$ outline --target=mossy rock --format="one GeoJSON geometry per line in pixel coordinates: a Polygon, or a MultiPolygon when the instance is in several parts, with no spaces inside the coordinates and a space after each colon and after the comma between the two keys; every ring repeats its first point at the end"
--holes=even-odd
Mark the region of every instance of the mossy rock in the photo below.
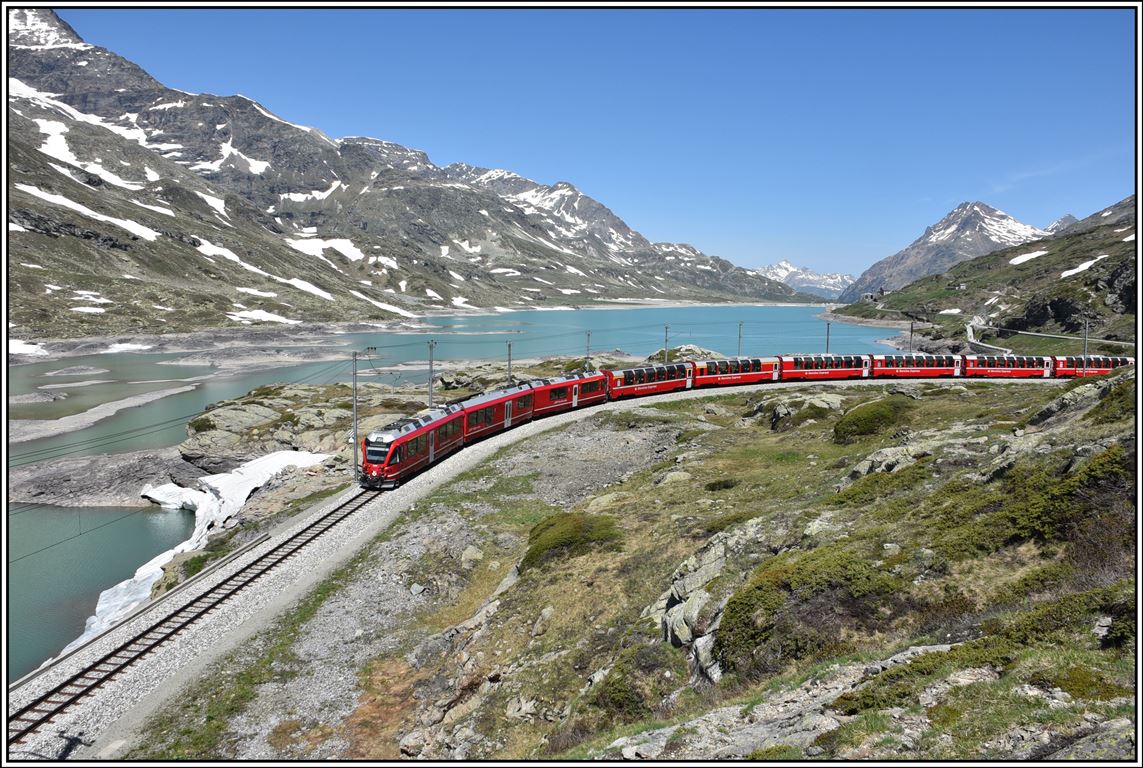
{"type": "Polygon", "coordinates": [[[598,546],[617,547],[622,537],[614,517],[606,515],[591,515],[581,512],[571,512],[552,515],[534,526],[529,533],[529,547],[521,563],[520,570],[523,571],[554,559],[581,555],[598,546]]]}
{"type": "Polygon", "coordinates": [[[834,442],[840,444],[851,443],[861,437],[877,434],[892,426],[903,423],[910,408],[909,398],[901,395],[894,395],[887,398],[859,405],[844,414],[834,426],[834,442]]]}

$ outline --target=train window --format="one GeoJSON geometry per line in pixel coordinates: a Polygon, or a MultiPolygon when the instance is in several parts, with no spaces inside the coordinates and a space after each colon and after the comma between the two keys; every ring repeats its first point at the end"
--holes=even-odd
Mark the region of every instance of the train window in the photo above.
{"type": "Polygon", "coordinates": [[[635,370],[635,383],[640,384],[644,383],[645,379],[645,375],[643,369],[635,370]]]}
{"type": "Polygon", "coordinates": [[[628,370],[623,372],[624,374],[624,385],[627,386],[633,385],[635,380],[634,371],[628,370]]]}
{"type": "Polygon", "coordinates": [[[666,369],[661,367],[660,367],[655,370],[655,377],[657,381],[666,381],[666,369]]]}
{"type": "Polygon", "coordinates": [[[532,408],[533,402],[533,395],[529,394],[523,396],[518,399],[519,408],[524,409],[528,409],[532,408]]]}
{"type": "Polygon", "coordinates": [[[795,357],[793,361],[794,367],[796,369],[800,369],[801,367],[801,358],[797,357],[795,357]]]}
{"type": "Polygon", "coordinates": [[[728,362],[728,373],[735,374],[739,373],[739,363],[736,359],[728,362]]]}
{"type": "Polygon", "coordinates": [[[404,450],[404,446],[397,446],[392,452],[388,462],[390,465],[394,465],[400,463],[404,450]]]}
{"type": "Polygon", "coordinates": [[[757,373],[762,371],[762,365],[761,360],[757,359],[753,359],[751,362],[751,371],[757,373]]]}
{"type": "MultiPolygon", "coordinates": [[[[550,399],[553,401],[566,399],[568,395],[568,387],[558,387],[550,390],[550,399]]],[[[640,379],[637,375],[637,381],[640,379]]]]}

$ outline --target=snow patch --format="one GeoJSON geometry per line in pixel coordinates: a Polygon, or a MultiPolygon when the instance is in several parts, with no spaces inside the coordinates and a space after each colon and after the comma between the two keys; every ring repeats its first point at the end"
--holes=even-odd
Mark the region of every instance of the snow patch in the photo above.
{"type": "Polygon", "coordinates": [[[287,324],[298,324],[303,321],[289,319],[261,310],[248,310],[239,312],[227,313],[227,317],[232,320],[238,321],[245,320],[252,320],[272,322],[287,324]]]}
{"type": "Polygon", "coordinates": [[[39,356],[50,354],[38,343],[32,343],[14,339],[8,339],[8,354],[31,355],[39,356]]]}
{"type": "Polygon", "coordinates": [[[81,307],[73,307],[69,309],[72,311],[90,314],[101,314],[106,312],[103,308],[95,307],[79,306],[81,307]]]}
{"type": "Polygon", "coordinates": [[[308,193],[288,193],[279,195],[280,199],[296,202],[304,202],[312,199],[323,200],[330,196],[341,184],[340,180],[335,180],[328,189],[323,192],[319,190],[308,193]]]}
{"type": "Polygon", "coordinates": [[[279,451],[245,463],[232,472],[201,477],[198,481],[201,490],[180,487],[172,483],[157,487],[146,486],[141,495],[157,502],[167,511],[190,510],[195,512],[195,528],[191,537],[174,548],[157,556],[138,568],[133,577],[101,593],[94,615],[88,618],[82,635],[62,650],[62,655],[83,644],[90,638],[113,626],[149,597],[153,584],[162,576],[162,567],[178,554],[199,549],[205,544],[209,530],[222,528],[224,523],[240,510],[251,493],[286,468],[314,466],[328,458],[328,454],[317,454],[301,451],[279,451]]]}
{"type": "Polygon", "coordinates": [[[1020,255],[1019,255],[1009,260],[1009,263],[1013,265],[1018,265],[1026,262],[1048,253],[1050,252],[1046,250],[1042,250],[1020,255]]]}
{"type": "Polygon", "coordinates": [[[277,297],[278,294],[274,292],[261,291],[256,289],[241,287],[235,288],[239,292],[261,297],[270,298],[277,297]]]}
{"type": "Polygon", "coordinates": [[[102,351],[101,354],[125,352],[146,350],[152,348],[152,345],[147,345],[135,343],[116,343],[111,345],[108,349],[102,351]]]}
{"type": "Polygon", "coordinates": [[[1063,279],[1087,270],[1096,263],[1101,260],[1109,257],[1108,253],[1098,256],[1094,259],[1084,262],[1072,269],[1062,272],[1060,276],[1063,279]]]}
{"type": "Polygon", "coordinates": [[[952,308],[939,311],[938,314],[945,315],[954,315],[961,314],[962,310],[958,308],[952,308]]]}
{"type": "Polygon", "coordinates": [[[414,314],[401,308],[388,304],[376,301],[355,290],[350,290],[351,294],[361,299],[370,303],[383,310],[406,317],[413,318],[418,317],[414,314]]]}
{"type": "Polygon", "coordinates": [[[63,196],[45,192],[33,186],[24,184],[15,184],[16,188],[50,203],[71,209],[95,220],[113,224],[122,228],[136,236],[152,242],[158,238],[159,233],[131,220],[119,219],[95,212],[90,209],[63,196]]]}
{"type": "Polygon", "coordinates": [[[214,196],[196,191],[194,193],[206,202],[209,206],[222,215],[229,218],[228,214],[226,213],[224,200],[214,196]]]}

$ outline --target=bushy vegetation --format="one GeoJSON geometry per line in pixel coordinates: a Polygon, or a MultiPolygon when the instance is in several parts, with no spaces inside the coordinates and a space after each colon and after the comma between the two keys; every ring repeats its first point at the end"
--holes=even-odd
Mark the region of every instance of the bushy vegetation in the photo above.
{"type": "Polygon", "coordinates": [[[194,433],[199,433],[209,431],[216,429],[216,424],[210,417],[204,416],[200,416],[188,422],[188,426],[192,431],[194,433]]]}
{"type": "Polygon", "coordinates": [[[530,531],[528,549],[521,562],[519,570],[523,571],[557,558],[565,558],[583,554],[597,546],[617,547],[622,537],[614,518],[606,515],[591,515],[581,512],[555,514],[535,525],[530,531]]]}
{"type": "Polygon", "coordinates": [[[1135,412],[1136,396],[1134,379],[1128,379],[1113,386],[1100,402],[1086,414],[1085,418],[1096,424],[1108,424],[1133,416],[1135,412]]]}
{"type": "Polygon", "coordinates": [[[910,407],[909,398],[899,395],[893,395],[887,398],[856,406],[843,415],[834,426],[834,441],[839,444],[849,444],[859,438],[880,433],[889,427],[903,423],[910,407]]]}

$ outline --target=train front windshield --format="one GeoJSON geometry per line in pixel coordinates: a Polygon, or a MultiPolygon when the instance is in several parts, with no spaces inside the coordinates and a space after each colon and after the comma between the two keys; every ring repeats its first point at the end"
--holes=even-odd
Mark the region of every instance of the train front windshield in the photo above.
{"type": "Polygon", "coordinates": [[[387,444],[379,444],[375,445],[367,445],[365,452],[365,462],[372,464],[384,464],[390,446],[387,444]]]}

